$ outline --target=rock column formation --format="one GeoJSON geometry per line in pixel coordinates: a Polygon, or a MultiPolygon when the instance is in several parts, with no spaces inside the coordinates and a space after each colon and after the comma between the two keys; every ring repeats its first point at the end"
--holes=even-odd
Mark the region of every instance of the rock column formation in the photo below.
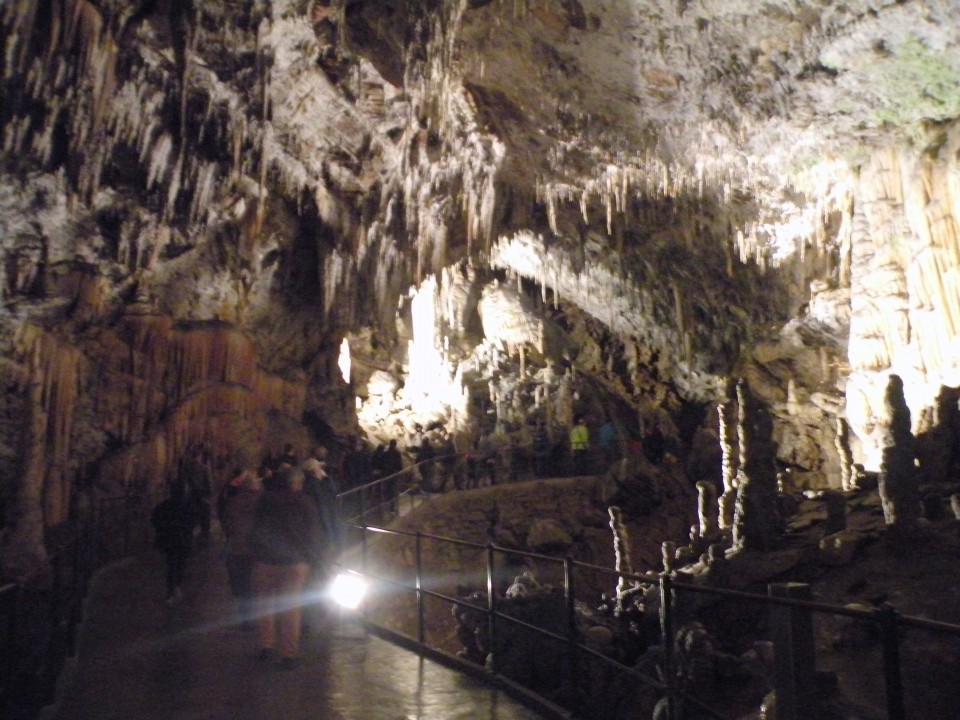
{"type": "Polygon", "coordinates": [[[699,526],[698,531],[700,539],[709,545],[716,539],[719,533],[717,518],[717,505],[716,488],[712,482],[700,481],[695,484],[698,492],[698,518],[699,526]]]}
{"type": "MultiPolygon", "coordinates": [[[[623,521],[621,509],[612,505],[608,510],[610,527],[613,532],[615,560],[615,568],[618,572],[630,574],[634,572],[630,553],[629,536],[626,526],[623,521]]],[[[617,583],[616,592],[616,613],[623,612],[623,601],[629,587],[633,581],[620,576],[617,583]]]]}
{"type": "Polygon", "coordinates": [[[719,427],[719,437],[722,453],[722,470],[723,492],[718,502],[719,515],[718,521],[720,529],[728,529],[733,527],[737,491],[736,486],[736,480],[738,467],[737,428],[735,417],[736,405],[729,401],[718,405],[719,427]]]}
{"type": "Polygon", "coordinates": [[[915,456],[915,439],[911,431],[910,411],[905,401],[902,380],[897,374],[891,374],[885,391],[885,404],[886,416],[878,431],[879,445],[882,449],[882,462],[879,477],[879,490],[885,521],[891,529],[901,532],[908,532],[915,527],[920,516],[920,507],[915,456]]]}
{"type": "Polygon", "coordinates": [[[769,414],[753,399],[746,381],[740,380],[737,385],[739,460],[739,469],[737,477],[737,496],[733,528],[734,548],[738,550],[751,549],[765,550],[773,548],[777,545],[781,528],[780,516],[777,507],[777,481],[772,438],[772,424],[769,414]]]}
{"type": "Polygon", "coordinates": [[[835,442],[840,464],[840,471],[841,489],[846,492],[857,489],[857,473],[852,453],[850,447],[849,426],[845,419],[837,417],[835,442]]]}

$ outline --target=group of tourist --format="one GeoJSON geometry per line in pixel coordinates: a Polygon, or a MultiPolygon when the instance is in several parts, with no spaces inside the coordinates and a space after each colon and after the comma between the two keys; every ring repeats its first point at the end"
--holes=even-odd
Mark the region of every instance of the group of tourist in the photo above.
{"type": "MultiPolygon", "coordinates": [[[[277,457],[267,457],[258,470],[238,467],[220,489],[215,508],[224,535],[224,553],[230,589],[237,602],[239,627],[256,631],[257,659],[266,662],[277,657],[281,668],[294,668],[298,662],[305,588],[323,583],[338,545],[336,514],[336,486],[327,467],[328,450],[319,445],[309,457],[300,462],[291,444],[277,457]]],[[[167,563],[167,603],[174,606],[182,600],[186,566],[195,538],[202,544],[209,536],[210,490],[198,498],[190,483],[202,474],[196,465],[203,465],[203,450],[192,452],[171,482],[169,497],[155,507],[152,516],[157,548],[165,555],[167,563]]]]}
{"type": "MultiPolygon", "coordinates": [[[[258,469],[243,467],[234,469],[218,493],[215,509],[225,540],[224,552],[230,588],[238,603],[238,622],[242,628],[257,631],[257,656],[263,660],[277,656],[282,667],[294,667],[297,661],[302,621],[302,593],[306,587],[322,583],[340,544],[336,504],[338,493],[403,471],[404,460],[395,438],[370,453],[366,442],[358,437],[347,442],[338,469],[332,469],[329,450],[321,444],[305,460],[298,457],[292,444],[287,444],[279,455],[266,457],[258,469]]],[[[597,450],[607,465],[620,455],[617,432],[609,419],[597,429],[595,446],[585,418],[578,415],[565,444],[553,441],[543,425],[538,426],[529,444],[498,442],[494,435],[480,435],[465,453],[458,453],[453,436],[439,428],[417,433],[408,446],[424,492],[443,492],[451,480],[455,490],[496,484],[499,476],[515,480],[531,474],[542,477],[556,470],[557,448],[569,453],[567,471],[556,474],[586,474],[592,470],[597,450]]],[[[195,541],[202,546],[209,542],[212,509],[212,473],[205,449],[198,445],[188,453],[170,484],[169,496],[154,509],[152,516],[157,548],[166,556],[166,601],[173,606],[182,600],[186,565],[195,541]]],[[[659,425],[653,424],[643,438],[643,451],[651,462],[659,463],[665,451],[665,439],[659,425]]]]}

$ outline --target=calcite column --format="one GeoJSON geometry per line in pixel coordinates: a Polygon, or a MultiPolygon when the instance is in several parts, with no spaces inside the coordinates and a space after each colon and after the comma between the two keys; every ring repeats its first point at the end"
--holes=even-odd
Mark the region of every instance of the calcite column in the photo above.
{"type": "Polygon", "coordinates": [[[719,517],[718,522],[721,529],[731,528],[733,524],[736,498],[736,478],[738,467],[736,437],[735,404],[729,401],[718,405],[719,427],[719,438],[722,454],[721,468],[722,472],[723,492],[718,502],[719,517]]]}
{"type": "Polygon", "coordinates": [[[777,545],[782,524],[777,506],[777,479],[775,461],[775,448],[772,438],[772,421],[769,414],[753,399],[746,381],[742,379],[737,383],[739,457],[740,465],[737,477],[737,495],[733,527],[734,548],[738,550],[749,549],[770,549],[777,545]]]}
{"type": "Polygon", "coordinates": [[[719,534],[717,516],[717,506],[716,489],[713,483],[708,481],[700,481],[695,484],[698,492],[698,511],[699,533],[700,538],[708,544],[716,540],[719,534]]]}
{"type": "Polygon", "coordinates": [[[885,419],[878,429],[879,446],[883,450],[879,480],[879,490],[885,521],[891,528],[900,531],[909,531],[915,527],[920,515],[919,495],[915,459],[915,439],[911,431],[910,410],[905,401],[902,380],[897,374],[891,374],[884,394],[885,419]]]}
{"type": "Polygon", "coordinates": [[[838,416],[836,426],[835,445],[839,456],[841,488],[845,493],[857,489],[856,479],[857,475],[850,446],[850,427],[844,418],[838,416]]]}
{"type": "MultiPolygon", "coordinates": [[[[614,538],[615,568],[618,572],[630,574],[634,572],[630,556],[628,531],[622,520],[621,508],[612,505],[608,510],[610,525],[614,538]]],[[[616,613],[623,612],[623,599],[630,582],[625,577],[619,576],[616,590],[616,613]]]]}

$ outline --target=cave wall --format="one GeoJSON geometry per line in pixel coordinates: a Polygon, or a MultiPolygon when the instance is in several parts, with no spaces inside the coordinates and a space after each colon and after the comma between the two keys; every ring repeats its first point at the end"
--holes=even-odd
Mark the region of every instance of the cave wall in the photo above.
{"type": "MultiPolygon", "coordinates": [[[[855,460],[874,465],[883,388],[891,370],[902,376],[915,423],[944,385],[956,385],[956,249],[957,102],[945,84],[957,44],[953,8],[936,2],[726,4],[654,2],[639,7],[589,0],[400,1],[142,2],[16,0],[3,6],[0,208],[0,457],[6,557],[42,557],[42,530],[71,517],[78,490],[155,490],[193,439],[227,459],[260,454],[285,437],[309,443],[306,414],[347,433],[358,429],[353,395],[372,397],[367,380],[403,385],[410,289],[439,277],[438,316],[463,285],[441,280],[450,270],[532,286],[534,323],[557,315],[568,327],[552,358],[527,340],[531,370],[548,377],[558,358],[644,418],[673,419],[686,404],[707,407],[720,401],[729,376],[742,376],[772,411],[780,461],[815,485],[840,486],[833,437],[838,415],[851,422],[855,460]],[[340,378],[335,358],[345,336],[359,356],[353,380],[340,378]]],[[[463,346],[464,368],[484,331],[447,323],[435,342],[463,346]]],[[[486,337],[485,355],[519,352],[513,341],[486,337]]],[[[532,403],[544,389],[510,395],[532,403]]],[[[705,412],[701,431],[710,432],[716,414],[705,412]]]]}

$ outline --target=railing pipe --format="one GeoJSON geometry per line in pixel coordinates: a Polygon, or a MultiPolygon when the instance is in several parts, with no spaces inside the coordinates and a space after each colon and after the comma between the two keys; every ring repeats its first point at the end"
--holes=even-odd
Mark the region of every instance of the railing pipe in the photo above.
{"type": "Polygon", "coordinates": [[[898,615],[892,605],[884,603],[875,611],[880,630],[883,650],[884,672],[888,720],[906,720],[899,652],[898,623],[898,615]]]}
{"type": "Polygon", "coordinates": [[[487,590],[488,633],[489,657],[490,668],[495,674],[497,671],[496,635],[497,629],[496,615],[497,611],[495,578],[494,571],[494,546],[490,543],[487,547],[486,558],[487,590]]]}
{"type": "Polygon", "coordinates": [[[660,576],[660,604],[661,640],[663,651],[663,665],[667,720],[678,720],[674,663],[674,640],[673,599],[672,578],[669,572],[665,571],[660,576]]]}
{"type": "Polygon", "coordinates": [[[423,586],[422,559],[422,536],[420,532],[417,532],[415,542],[416,601],[417,605],[417,632],[418,642],[423,644],[425,639],[424,624],[424,609],[423,586]]]}
{"type": "Polygon", "coordinates": [[[367,530],[367,526],[365,522],[362,522],[360,527],[361,535],[361,556],[362,568],[364,575],[368,575],[368,553],[367,530]]]}
{"type": "Polygon", "coordinates": [[[564,572],[564,595],[566,611],[569,684],[574,693],[575,702],[580,705],[580,698],[578,636],[577,620],[575,606],[575,592],[572,560],[568,555],[564,560],[563,566],[564,572]]]}
{"type": "Polygon", "coordinates": [[[131,515],[129,500],[125,503],[124,534],[123,556],[126,557],[129,553],[131,541],[131,534],[132,524],[130,521],[130,513],[131,515]]]}

